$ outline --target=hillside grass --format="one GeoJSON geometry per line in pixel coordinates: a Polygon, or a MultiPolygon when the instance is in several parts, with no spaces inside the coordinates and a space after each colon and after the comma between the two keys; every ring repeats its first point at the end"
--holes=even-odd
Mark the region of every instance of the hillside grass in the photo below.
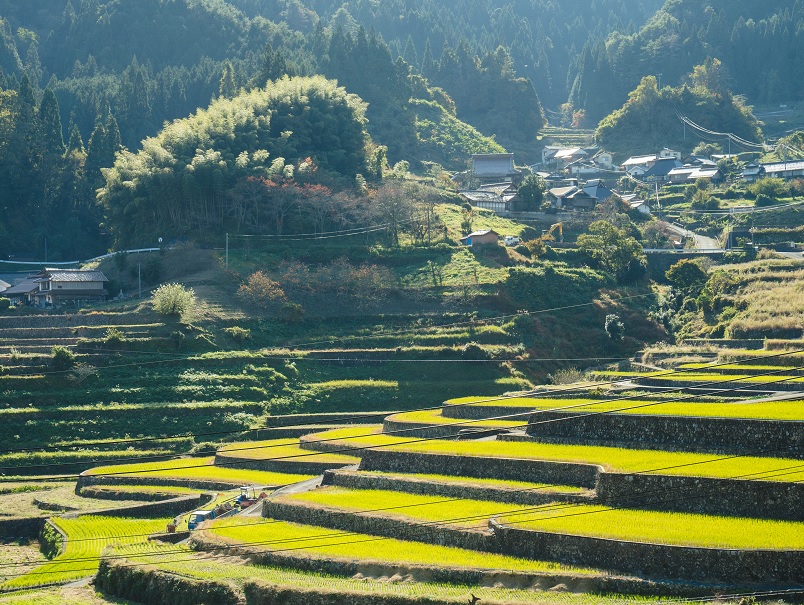
{"type": "Polygon", "coordinates": [[[724,458],[709,454],[621,448],[598,446],[552,444],[532,442],[466,441],[423,440],[410,437],[396,437],[377,433],[369,435],[370,427],[356,427],[323,432],[306,437],[305,441],[314,449],[316,440],[328,440],[326,447],[360,448],[381,446],[383,450],[485,457],[516,458],[599,465],[610,472],[631,473],[655,473],[663,475],[722,478],[739,478],[785,482],[796,482],[804,480],[804,468],[797,459],[754,457],[724,458]],[[782,475],[783,470],[790,468],[802,468],[799,472],[782,475]]]}
{"type": "Polygon", "coordinates": [[[581,574],[594,574],[592,570],[564,566],[554,563],[536,561],[457,548],[373,536],[293,523],[250,518],[224,519],[205,528],[202,533],[232,544],[243,544],[260,550],[295,553],[317,558],[360,561],[365,564],[376,561],[387,564],[413,564],[443,567],[517,571],[528,572],[565,572],[581,574]]]}

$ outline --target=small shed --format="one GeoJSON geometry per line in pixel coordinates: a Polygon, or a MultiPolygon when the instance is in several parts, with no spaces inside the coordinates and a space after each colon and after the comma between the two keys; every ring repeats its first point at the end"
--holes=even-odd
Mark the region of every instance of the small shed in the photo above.
{"type": "Polygon", "coordinates": [[[482,230],[480,231],[476,231],[465,236],[459,240],[466,246],[483,245],[498,245],[500,236],[495,230],[482,230]]]}

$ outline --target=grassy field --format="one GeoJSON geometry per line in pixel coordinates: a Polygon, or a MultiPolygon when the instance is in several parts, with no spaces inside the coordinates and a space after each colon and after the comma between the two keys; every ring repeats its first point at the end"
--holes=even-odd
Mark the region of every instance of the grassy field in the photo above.
{"type": "Polygon", "coordinates": [[[243,544],[270,551],[297,553],[307,556],[366,562],[373,561],[395,564],[417,564],[435,566],[447,565],[454,568],[491,569],[536,572],[558,571],[588,574],[595,573],[590,570],[561,566],[555,563],[541,562],[469,550],[394,539],[379,539],[375,536],[331,530],[324,528],[277,521],[267,522],[263,519],[240,518],[236,519],[224,519],[204,530],[203,533],[233,544],[243,544]]]}
{"type": "Polygon", "coordinates": [[[590,536],[632,541],[717,548],[752,549],[775,549],[804,550],[804,523],[799,522],[781,521],[622,509],[616,509],[600,506],[577,505],[570,508],[550,510],[503,516],[501,521],[519,528],[566,534],[590,536]]]}
{"type": "Polygon", "coordinates": [[[791,467],[800,467],[800,461],[781,458],[764,458],[756,457],[724,458],[706,454],[652,450],[638,450],[597,446],[569,445],[523,442],[498,442],[446,441],[440,440],[424,441],[409,437],[396,437],[379,434],[368,435],[367,427],[349,428],[322,432],[307,438],[312,445],[316,440],[337,439],[334,443],[345,447],[371,447],[382,446],[386,450],[487,457],[517,458],[580,463],[599,465],[612,472],[635,473],[645,473],[654,472],[665,475],[694,476],[724,478],[749,478],[785,482],[796,482],[804,479],[804,468],[794,474],[774,475],[781,470],[791,467]]]}
{"type": "Polygon", "coordinates": [[[504,406],[513,408],[510,413],[516,413],[519,408],[538,410],[561,410],[568,407],[567,412],[605,412],[620,411],[628,414],[678,416],[789,420],[804,420],[804,405],[801,400],[770,401],[713,402],[702,403],[694,401],[687,402],[683,401],[664,403],[660,401],[634,400],[603,401],[592,399],[568,399],[514,398],[490,401],[486,398],[467,397],[448,401],[449,404],[468,404],[476,400],[478,405],[504,406]],[[625,409],[633,406],[646,406],[633,409],[625,409]]]}
{"type": "Polygon", "coordinates": [[[0,585],[0,591],[42,585],[72,581],[93,575],[97,570],[101,552],[107,546],[114,544],[124,545],[147,541],[147,535],[164,529],[168,519],[147,520],[89,516],[72,519],[58,518],[53,521],[67,536],[66,546],[62,553],[49,562],[0,585]]]}
{"type": "Polygon", "coordinates": [[[114,465],[93,468],[88,474],[95,475],[118,475],[122,477],[141,477],[146,478],[155,477],[188,480],[213,481],[236,483],[245,485],[276,486],[285,485],[312,478],[310,475],[300,475],[236,469],[218,467],[214,466],[214,457],[205,457],[201,458],[186,458],[162,462],[122,465],[114,465]]]}
{"type": "Polygon", "coordinates": [[[601,596],[584,593],[576,593],[437,584],[424,582],[402,582],[374,581],[370,578],[350,579],[334,576],[299,572],[272,567],[245,565],[240,560],[223,558],[212,560],[208,557],[197,555],[186,549],[187,556],[176,562],[175,547],[163,546],[165,554],[161,555],[157,551],[152,554],[141,547],[121,549],[116,554],[131,556],[149,555],[143,562],[157,565],[159,569],[183,576],[209,580],[232,581],[238,583],[255,580],[275,585],[281,588],[303,591],[307,590],[339,594],[338,599],[348,599],[349,593],[413,597],[432,599],[439,603],[445,602],[466,603],[471,593],[479,597],[484,603],[511,604],[525,603],[537,605],[611,605],[627,603],[648,604],[658,599],[601,596]]]}

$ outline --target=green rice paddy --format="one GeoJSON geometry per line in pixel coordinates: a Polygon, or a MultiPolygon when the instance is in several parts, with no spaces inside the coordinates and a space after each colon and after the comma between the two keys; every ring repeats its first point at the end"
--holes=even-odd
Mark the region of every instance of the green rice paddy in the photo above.
{"type": "Polygon", "coordinates": [[[375,561],[383,563],[433,565],[441,567],[508,570],[527,572],[553,572],[558,571],[588,574],[596,573],[591,570],[561,566],[555,563],[537,561],[450,547],[373,536],[292,523],[251,518],[235,518],[220,519],[202,532],[211,536],[235,544],[244,544],[257,549],[333,559],[354,560],[364,562],[375,561]]]}
{"type": "Polygon", "coordinates": [[[51,561],[25,574],[7,581],[0,586],[0,591],[67,582],[91,576],[97,571],[102,550],[112,544],[122,545],[146,542],[148,534],[164,530],[168,519],[159,519],[153,520],[117,518],[97,516],[86,516],[73,519],[59,518],[52,520],[68,538],[63,552],[51,561]]]}
{"type": "Polygon", "coordinates": [[[138,562],[157,565],[160,570],[191,578],[242,583],[254,580],[275,585],[282,589],[336,593],[339,599],[348,601],[348,595],[357,593],[384,596],[416,597],[437,602],[468,602],[471,593],[477,596],[485,603],[502,603],[511,604],[526,603],[536,605],[621,605],[628,603],[636,605],[658,602],[658,598],[603,596],[581,593],[510,589],[480,586],[464,586],[425,582],[395,582],[345,578],[336,576],[301,572],[266,566],[244,565],[241,560],[221,558],[213,560],[206,556],[200,556],[186,548],[169,546],[151,547],[136,546],[115,551],[115,555],[136,556],[138,562]],[[187,556],[177,555],[177,550],[183,550],[187,556]]]}
{"type": "MultiPolygon", "coordinates": [[[[448,404],[488,406],[499,406],[537,410],[551,410],[573,412],[616,412],[628,414],[697,417],[708,417],[785,420],[804,420],[804,400],[716,402],[681,401],[664,403],[660,401],[634,400],[624,400],[610,401],[591,399],[584,399],[496,398],[466,397],[458,399],[450,400],[448,404]],[[631,407],[635,409],[623,409],[631,407]]],[[[517,413],[518,409],[512,409],[510,413],[517,413]]],[[[452,422],[460,422],[453,418],[452,422]]]]}
{"type": "Polygon", "coordinates": [[[668,544],[743,549],[804,549],[804,523],[798,522],[726,517],[708,515],[660,512],[563,503],[527,507],[476,500],[443,498],[377,490],[354,490],[343,488],[329,487],[311,492],[286,497],[281,500],[303,502],[350,511],[390,509],[382,512],[383,516],[400,516],[421,522],[441,522],[445,525],[479,529],[486,526],[489,518],[499,516],[503,522],[524,529],[537,529],[558,533],[668,544]]]}
{"type": "Polygon", "coordinates": [[[409,437],[400,437],[378,434],[367,435],[367,426],[329,431],[306,437],[312,448],[317,440],[340,440],[325,444],[330,448],[337,445],[347,448],[374,447],[381,446],[383,450],[485,457],[516,458],[599,465],[611,472],[634,473],[653,473],[667,475],[754,479],[784,482],[796,482],[804,480],[804,465],[800,460],[762,457],[727,457],[708,454],[579,445],[570,445],[528,442],[422,440],[409,437]]]}
{"type": "Polygon", "coordinates": [[[184,480],[215,481],[241,484],[246,485],[250,484],[264,486],[280,486],[310,479],[313,475],[276,473],[270,472],[219,467],[214,465],[214,457],[203,457],[201,458],[185,458],[167,461],[125,465],[115,465],[92,468],[87,474],[96,475],[118,475],[122,477],[138,477],[147,478],[154,477],[184,480]]]}
{"type": "Polygon", "coordinates": [[[243,442],[228,444],[218,450],[218,455],[259,460],[269,460],[274,459],[285,462],[315,462],[347,465],[359,463],[359,458],[345,455],[322,453],[318,454],[309,450],[304,450],[299,447],[298,439],[276,439],[272,440],[243,442]]]}

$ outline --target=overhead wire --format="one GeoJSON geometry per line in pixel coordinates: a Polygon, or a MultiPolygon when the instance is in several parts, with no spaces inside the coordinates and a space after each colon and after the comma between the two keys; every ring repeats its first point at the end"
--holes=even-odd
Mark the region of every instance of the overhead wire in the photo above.
{"type": "MultiPolygon", "coordinates": [[[[700,383],[692,386],[688,385],[674,389],[668,392],[679,391],[692,388],[700,389],[704,387],[717,386],[739,381],[804,369],[800,367],[783,367],[772,371],[726,380],[718,380],[700,383]]],[[[461,422],[445,424],[441,423],[433,425],[430,428],[468,425],[496,420],[504,420],[524,416],[526,412],[503,415],[489,418],[465,420],[461,422]]],[[[124,461],[117,459],[99,460],[80,462],[82,464],[118,464],[134,461],[165,461],[165,455],[153,456],[131,457],[124,461]]],[[[118,471],[107,475],[115,476],[130,474],[146,474],[150,472],[157,472],[208,467],[215,464],[201,464],[171,468],[159,468],[147,470],[118,471]]],[[[50,468],[77,464],[74,462],[68,463],[54,463],[0,467],[0,471],[9,471],[38,468],[50,468]]],[[[536,411],[535,413],[544,413],[552,411],[560,411],[599,404],[598,400],[586,403],[547,410],[536,411]]],[[[650,402],[613,411],[622,411],[633,408],[653,406],[686,399],[682,397],[670,401],[650,402]]],[[[275,447],[282,447],[287,444],[257,446],[223,451],[232,452],[257,449],[269,449],[275,447]]],[[[272,459],[281,460],[319,455],[320,451],[302,454],[296,454],[272,459]]],[[[717,388],[709,394],[713,394],[743,390],[741,385],[732,389],[717,388]]],[[[344,448],[331,453],[345,453],[373,448],[364,446],[363,448],[344,448]]],[[[691,368],[683,371],[669,371],[654,376],[678,374],[685,372],[692,372],[700,368],[691,368]]],[[[398,434],[422,429],[422,427],[390,431],[386,434],[398,434]]],[[[795,350],[779,353],[776,357],[801,353],[802,351],[795,350]]],[[[708,368],[735,364],[740,362],[733,361],[721,364],[709,364],[708,368]]],[[[373,432],[360,435],[352,436],[348,439],[356,439],[373,436],[373,432]]],[[[776,382],[783,382],[799,379],[799,376],[789,376],[776,382]]],[[[614,413],[612,411],[590,412],[582,416],[614,413]]],[[[507,398],[522,397],[520,395],[491,398],[492,401],[499,401],[507,398]]],[[[417,411],[427,411],[441,408],[443,406],[435,406],[431,408],[424,408],[417,411]]],[[[473,401],[454,405],[477,405],[479,401],[473,401]]],[[[556,419],[548,422],[563,421],[578,418],[574,416],[561,420],[556,419]]],[[[81,475],[59,475],[59,478],[72,477],[77,477],[81,475]]],[[[631,397],[624,397],[608,401],[626,400],[631,397]]],[[[611,384],[623,381],[619,379],[607,382],[611,384]]],[[[102,473],[97,473],[92,476],[107,476],[102,473]]],[[[341,441],[344,439],[333,438],[332,441],[341,441]]],[[[767,359],[766,355],[761,359],[767,359]]],[[[323,442],[328,440],[319,440],[323,442]]]]}

